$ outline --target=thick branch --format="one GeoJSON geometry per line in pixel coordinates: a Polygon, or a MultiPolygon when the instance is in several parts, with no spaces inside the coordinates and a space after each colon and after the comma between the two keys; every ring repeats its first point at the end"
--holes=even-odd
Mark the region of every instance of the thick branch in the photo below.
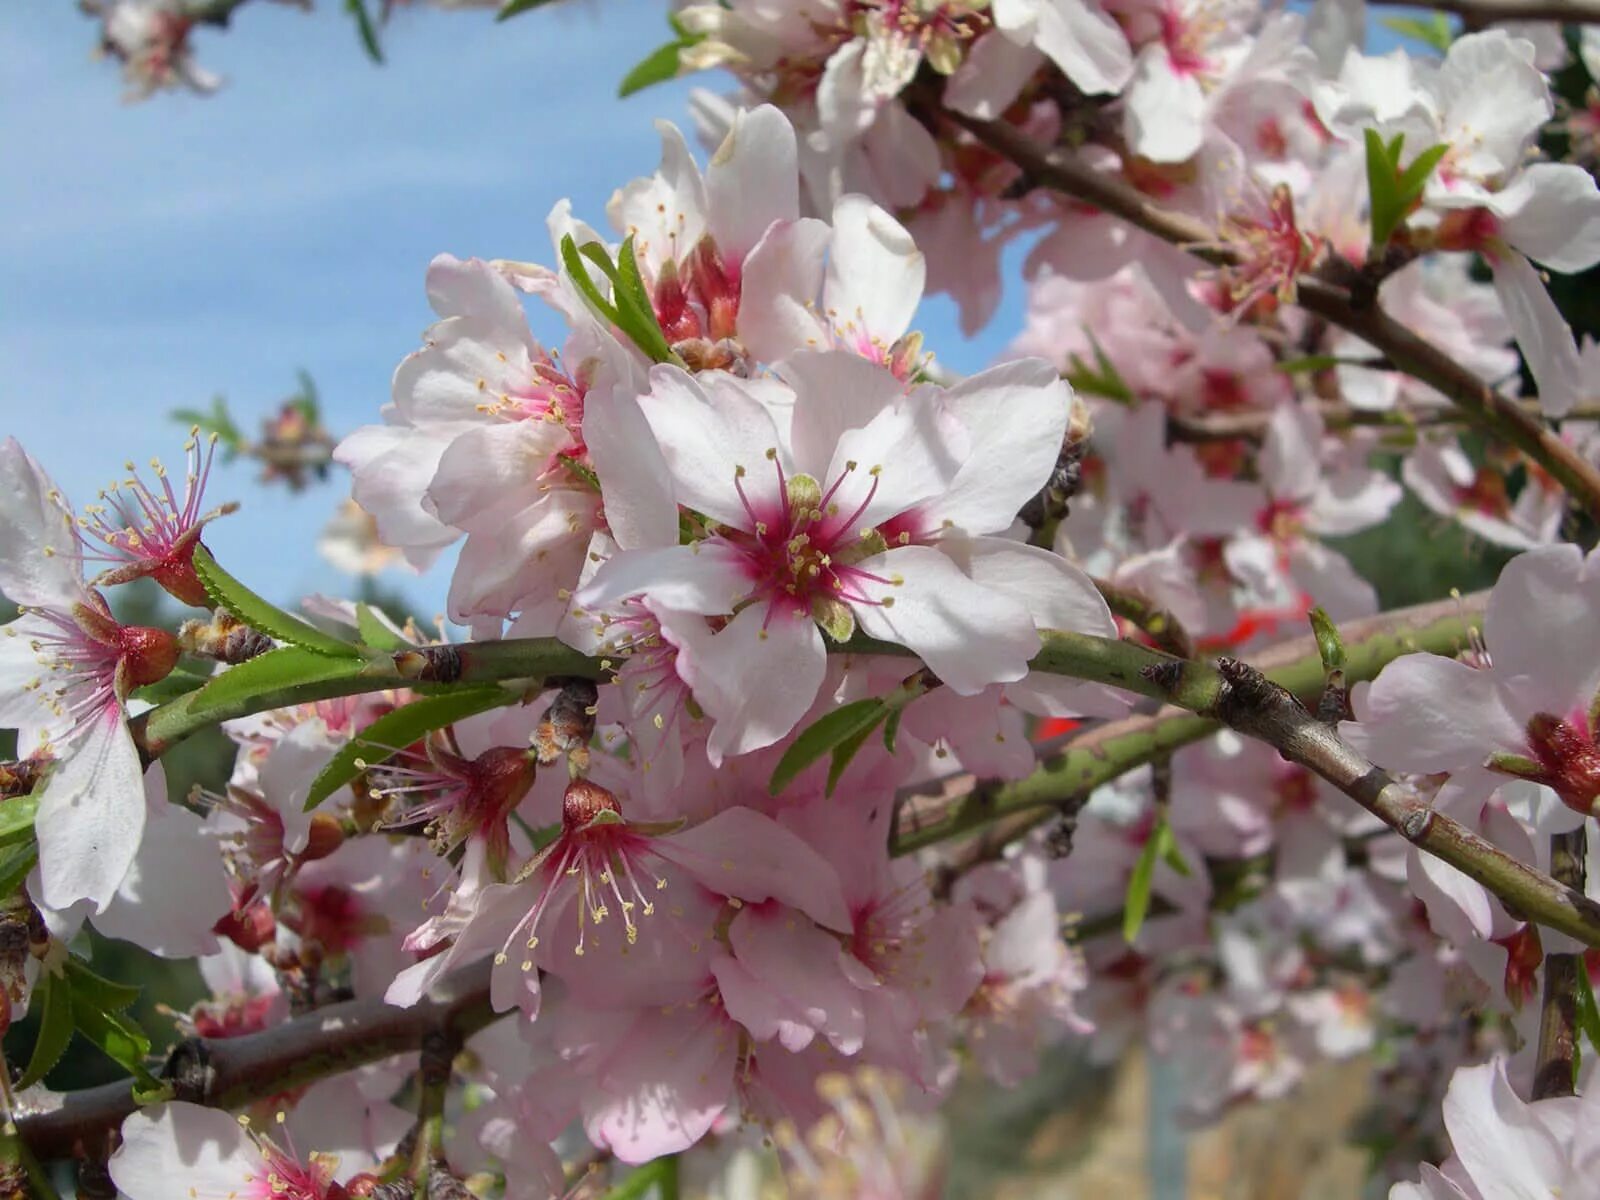
{"type": "MultiPolygon", "coordinates": [[[[1513,400],[1501,395],[1460,363],[1375,307],[1355,305],[1348,288],[1318,278],[1306,277],[1298,281],[1298,304],[1369,343],[1402,371],[1438,389],[1484,430],[1517,447],[1547,470],[1589,514],[1600,517],[1600,472],[1542,421],[1513,400]]],[[[1090,168],[1071,151],[1045,149],[1007,122],[978,120],[948,109],[940,112],[1021,168],[1029,179],[1109,212],[1215,266],[1235,265],[1238,257],[1199,219],[1163,208],[1116,176],[1090,168]]]]}
{"type": "Polygon", "coordinates": [[[1408,6],[1434,9],[1459,15],[1472,28],[1499,22],[1550,22],[1585,24],[1600,23],[1600,3],[1595,0],[1419,0],[1404,0],[1408,6]]]}
{"type": "MultiPolygon", "coordinates": [[[[400,1009],[374,997],[331,1005],[259,1033],[228,1039],[190,1038],[171,1051],[164,1073],[179,1100],[229,1109],[397,1054],[418,1051],[427,1036],[443,1032],[449,1038],[467,1038],[497,1018],[489,1003],[489,960],[458,972],[435,988],[433,999],[400,1009]]],[[[40,1159],[63,1159],[116,1127],[136,1108],[129,1082],[119,1082],[64,1095],[60,1106],[46,1111],[23,1112],[17,1123],[23,1140],[40,1159]]]]}

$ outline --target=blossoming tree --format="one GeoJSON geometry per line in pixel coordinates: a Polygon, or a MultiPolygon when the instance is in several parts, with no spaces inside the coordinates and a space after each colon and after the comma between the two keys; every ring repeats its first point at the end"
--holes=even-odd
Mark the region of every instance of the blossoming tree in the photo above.
{"type": "MultiPolygon", "coordinates": [[[[708,157],[665,122],[659,171],[619,185],[603,216],[554,207],[548,245],[494,261],[436,257],[423,283],[438,320],[394,373],[391,401],[331,450],[380,546],[423,569],[456,544],[444,633],[324,596],[289,612],[260,596],[205,548],[216,437],[196,426],[182,482],[157,469],[77,507],[14,438],[0,445],[0,589],[21,611],[0,633],[0,723],[18,732],[18,759],[0,766],[0,1020],[38,1014],[36,1045],[1,1076],[0,1194],[54,1196],[49,1163],[74,1160],[82,1196],[288,1199],[679,1194],[684,1168],[736,1196],[742,1153],[774,1146],[797,1194],[930,1195],[910,1129],[966,1065],[1013,1084],[1060,1038],[1108,1060],[1136,1037],[1176,1061],[1190,1116],[1286,1094],[1311,1064],[1385,1047],[1393,1130],[1378,1164],[1398,1198],[1600,1196],[1600,1019],[1589,976],[1599,943],[1600,585],[1600,373],[1548,286],[1600,263],[1597,110],[1556,101],[1550,77],[1600,73],[1590,0],[1450,0],[1471,31],[1414,21],[1432,50],[1368,55],[1360,0],[1320,0],[1304,15],[1245,0],[731,0],[674,6],[670,41],[624,80],[625,91],[695,70],[731,72],[733,94],[698,93],[692,119],[708,157]],[[1490,591],[1394,612],[1330,540],[1381,525],[1405,494],[1513,556],[1490,591]],[[73,948],[82,923],[160,956],[197,960],[214,997],[183,1017],[174,1047],[125,1015],[140,981],[105,979],[73,948]],[[992,320],[1012,245],[1026,245],[1027,323],[999,364],[957,379],[917,331],[925,292],[952,296],[969,332],[992,320]],[[188,736],[219,725],[238,748],[222,790],[170,796],[161,759],[188,736]],[[76,1037],[112,1058],[130,1079],[60,1096],[40,1082],[76,1037]],[[197,614],[177,629],[123,625],[107,595],[145,577],[197,614]],[[534,338],[526,305],[560,317],[559,345],[534,338]]],[[[104,0],[93,7],[136,92],[216,86],[189,43],[241,0],[104,0]]],[[[332,445],[309,408],[287,406],[252,452],[297,488],[332,445]]],[[[351,0],[373,54],[381,16],[351,0]]]]}

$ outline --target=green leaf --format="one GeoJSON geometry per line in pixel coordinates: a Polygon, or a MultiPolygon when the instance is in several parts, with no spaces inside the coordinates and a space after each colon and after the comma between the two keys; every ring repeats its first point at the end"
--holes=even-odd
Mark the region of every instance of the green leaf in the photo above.
{"type": "Polygon", "coordinates": [[[384,61],[375,25],[366,8],[364,0],[346,0],[345,9],[355,20],[359,37],[366,53],[374,63],[380,64],[384,61]]]}
{"type": "Polygon", "coordinates": [[[137,1023],[122,1015],[101,1009],[89,995],[74,989],[72,993],[72,1015],[78,1031],[110,1058],[132,1074],[139,1085],[148,1088],[159,1088],[163,1085],[148,1068],[147,1061],[151,1048],[151,1041],[137,1023]]]}
{"type": "Polygon", "coordinates": [[[1191,868],[1183,857],[1170,824],[1163,821],[1156,831],[1159,858],[1184,879],[1192,876],[1191,868]]]}
{"type": "Polygon", "coordinates": [[[1346,659],[1342,639],[1336,626],[1324,609],[1315,606],[1309,614],[1309,618],[1325,672],[1343,669],[1346,659]]]}
{"type": "Polygon", "coordinates": [[[8,798],[0,803],[0,844],[7,844],[31,836],[38,807],[37,794],[8,798]]]}
{"type": "Polygon", "coordinates": [[[325,632],[271,604],[226,572],[203,545],[197,544],[193,552],[193,565],[211,600],[236,618],[280,641],[294,644],[323,655],[353,657],[360,656],[359,647],[325,632]]]}
{"type": "Polygon", "coordinates": [[[354,658],[336,658],[296,646],[286,646],[272,650],[233,667],[215,677],[195,694],[189,707],[197,719],[214,710],[226,710],[251,697],[289,687],[357,676],[367,669],[367,662],[354,658]]]}
{"type": "Polygon", "coordinates": [[[1134,866],[1125,896],[1123,916],[1123,933],[1125,941],[1131,944],[1136,940],[1149,909],[1154,869],[1163,851],[1161,833],[1166,830],[1170,838],[1170,830],[1163,819],[1150,834],[1134,866]]]}
{"type": "Polygon", "coordinates": [[[1376,130],[1367,128],[1364,132],[1370,210],[1371,244],[1373,251],[1379,251],[1386,246],[1403,217],[1403,212],[1399,194],[1395,157],[1385,145],[1376,130]]]}
{"type": "Polygon", "coordinates": [[[1387,28],[1404,36],[1413,38],[1442,53],[1448,51],[1453,39],[1453,35],[1449,20],[1443,12],[1436,12],[1427,18],[1403,17],[1383,17],[1380,23],[1387,28]]]}
{"type": "Polygon", "coordinates": [[[499,10],[496,16],[496,21],[501,22],[525,12],[542,7],[555,1],[553,0],[510,0],[499,10]]]}
{"type": "Polygon", "coordinates": [[[13,1086],[19,1091],[41,1081],[61,1058],[71,1040],[74,1029],[71,985],[67,980],[46,970],[40,973],[29,1009],[36,1008],[40,1014],[40,1022],[34,1047],[24,1074],[13,1086]]]}
{"type": "Polygon", "coordinates": [[[557,454],[557,458],[568,472],[577,481],[590,490],[598,494],[601,490],[600,482],[595,471],[575,458],[562,454],[557,454]]]}
{"type": "Polygon", "coordinates": [[[639,62],[625,75],[619,86],[618,98],[625,98],[656,84],[675,78],[679,74],[681,51],[688,46],[694,45],[694,41],[680,38],[658,47],[639,62]]]}
{"type": "Polygon", "coordinates": [[[863,729],[869,732],[887,717],[890,708],[879,698],[867,698],[846,704],[826,714],[800,733],[791,744],[775,768],[769,782],[769,792],[775,796],[780,794],[797,776],[814,762],[857,735],[863,729]]]}
{"type": "Polygon", "coordinates": [[[607,298],[601,295],[584,265],[583,258],[571,235],[563,235],[560,247],[560,254],[563,264],[581,294],[600,316],[613,325],[621,328],[621,317],[618,311],[607,298]]]}
{"type": "Polygon", "coordinates": [[[0,899],[12,897],[18,892],[37,861],[38,855],[37,843],[31,839],[0,851],[0,899]]]}
{"type": "Polygon", "coordinates": [[[361,770],[357,760],[368,765],[385,761],[425,735],[455,722],[514,700],[516,694],[500,687],[482,687],[443,693],[416,700],[380,717],[338,751],[313,781],[304,807],[309,811],[357,777],[361,770]]]}
{"type": "MultiPolygon", "coordinates": [[[[1600,1009],[1597,1005],[1584,956],[1579,955],[1575,965],[1576,969],[1577,1029],[1588,1039],[1591,1049],[1600,1050],[1600,1009]]],[[[1575,1086],[1581,1055],[1581,1039],[1574,1047],[1574,1082],[1575,1086]]]]}
{"type": "Polygon", "coordinates": [[[387,652],[393,652],[412,648],[410,644],[387,624],[373,607],[365,603],[357,603],[356,610],[358,634],[363,645],[387,652]]]}
{"type": "Polygon", "coordinates": [[[896,752],[897,736],[903,709],[897,708],[889,716],[884,726],[883,737],[886,751],[892,755],[896,752]]]}
{"type": "Polygon", "coordinates": [[[1399,174],[1398,184],[1402,199],[1407,208],[1420,198],[1429,177],[1450,148],[1449,143],[1440,143],[1423,151],[1399,174]]]}
{"type": "MultiPolygon", "coordinates": [[[[885,706],[884,712],[878,717],[841,741],[834,747],[825,789],[825,796],[832,797],[838,782],[851,761],[884,718],[891,715],[891,711],[885,706]]],[[[893,717],[898,717],[900,710],[892,710],[893,717]]]]}
{"type": "Polygon", "coordinates": [[[639,271],[633,235],[629,234],[620,247],[616,275],[614,279],[617,302],[625,317],[631,318],[628,332],[641,351],[658,363],[679,361],[667,342],[654,310],[652,299],[639,271]]]}
{"type": "Polygon", "coordinates": [[[104,1011],[119,1012],[128,1008],[136,1001],[142,992],[142,988],[108,979],[93,972],[81,959],[69,956],[64,967],[65,977],[70,980],[74,991],[87,997],[104,1011]]]}

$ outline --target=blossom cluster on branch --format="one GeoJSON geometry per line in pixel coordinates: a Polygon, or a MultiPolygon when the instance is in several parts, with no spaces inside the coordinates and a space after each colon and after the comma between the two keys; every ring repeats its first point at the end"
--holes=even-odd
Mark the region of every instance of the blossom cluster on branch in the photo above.
{"type": "MultiPolygon", "coordinates": [[[[629,81],[727,67],[740,91],[694,100],[707,162],[665,121],[659,170],[621,185],[593,225],[564,200],[548,214],[549,249],[488,261],[439,255],[424,281],[437,320],[393,375],[391,401],[332,451],[378,544],[420,570],[451,557],[447,637],[326,596],[287,612],[251,591],[204,547],[211,452],[197,428],[183,485],[136,472],[77,509],[14,439],[0,447],[0,588],[22,613],[0,632],[0,722],[19,731],[19,759],[0,770],[0,968],[10,1015],[41,1011],[39,1043],[7,1101],[20,1121],[0,1170],[40,1177],[28,1139],[56,1102],[38,1084],[76,1033],[133,1075],[128,1103],[89,1104],[74,1150],[129,1198],[268,1196],[561,1196],[604,1160],[673,1195],[684,1161],[734,1196],[744,1153],[769,1143],[802,1194],[917,1196],[933,1185],[925,1129],[964,1066],[1014,1085],[1062,1038],[1109,1062],[1137,1040],[1177,1063],[1183,1111],[1197,1121],[1289,1093],[1315,1062],[1386,1050],[1379,1163],[1398,1197],[1584,1195],[1596,1187],[1587,1080],[1600,1026],[1587,964],[1600,943],[1600,887],[1588,884],[1600,790],[1600,559],[1586,552],[1600,508],[1595,346],[1575,338],[1539,268],[1574,274],[1600,263],[1600,193],[1585,163],[1539,156],[1559,109],[1548,78],[1569,56],[1557,26],[1467,32],[1431,58],[1364,54],[1361,6],[1321,0],[1307,17],[1256,4],[1129,0],[735,0],[676,6],[672,41],[629,81]],[[1448,618],[1372,627],[1383,580],[1362,577],[1337,540],[1382,525],[1406,496],[1516,558],[1448,618]],[[164,957],[197,958],[215,997],[182,1017],[180,1049],[158,1073],[124,985],[97,976],[69,944],[84,921],[164,957]],[[993,319],[1009,247],[1026,247],[1027,322],[997,365],[957,378],[919,332],[925,293],[950,294],[969,333],[993,319]],[[295,1058],[295,1039],[337,1001],[453,1016],[422,1024],[295,1058]],[[160,756],[189,734],[217,724],[238,746],[225,787],[168,797],[160,756]],[[176,630],[123,625],[105,593],[141,577],[205,613],[176,630]],[[1314,647],[1287,664],[1264,646],[1310,622],[1314,647]],[[274,1065],[236,1081],[224,1071],[231,1042],[274,1065]],[[529,304],[566,326],[558,345],[533,336],[529,304]],[[481,971],[469,1021],[447,1000],[481,971]],[[198,1084],[183,1067],[196,1054],[223,1064],[198,1084]]],[[[195,78],[180,36],[164,45],[161,83],[195,78]]]]}

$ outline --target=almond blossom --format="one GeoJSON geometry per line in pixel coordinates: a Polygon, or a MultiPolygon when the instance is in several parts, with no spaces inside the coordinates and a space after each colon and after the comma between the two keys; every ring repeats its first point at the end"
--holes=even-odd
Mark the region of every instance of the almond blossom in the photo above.
{"type": "Polygon", "coordinates": [[[80,545],[70,509],[38,464],[11,437],[0,448],[0,591],[19,605],[23,615],[0,629],[0,721],[18,730],[21,749],[53,760],[40,793],[37,822],[44,902],[59,909],[89,898],[97,911],[106,909],[139,848],[146,812],[140,755],[128,730],[124,703],[135,688],[164,679],[178,659],[177,641],[166,631],[118,624],[102,596],[85,584],[80,545]]]}

